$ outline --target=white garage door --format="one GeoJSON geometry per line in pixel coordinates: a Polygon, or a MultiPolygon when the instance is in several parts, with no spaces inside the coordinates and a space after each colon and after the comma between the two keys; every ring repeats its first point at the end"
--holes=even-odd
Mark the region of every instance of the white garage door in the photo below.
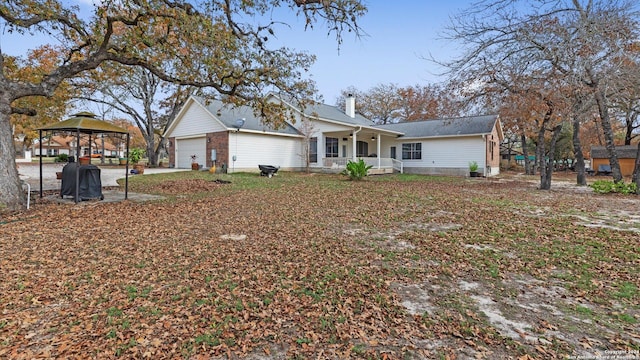
{"type": "Polygon", "coordinates": [[[197,155],[196,161],[202,165],[206,165],[206,140],[205,136],[200,138],[182,139],[176,140],[176,168],[191,168],[191,155],[197,155]]]}

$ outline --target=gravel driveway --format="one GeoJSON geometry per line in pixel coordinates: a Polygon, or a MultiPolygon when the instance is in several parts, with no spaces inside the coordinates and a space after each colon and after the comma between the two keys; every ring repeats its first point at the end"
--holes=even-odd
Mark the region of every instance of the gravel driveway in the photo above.
{"type": "MultiPolygon", "coordinates": [[[[28,183],[31,187],[31,191],[39,191],[40,187],[40,172],[38,163],[17,163],[18,171],[21,179],[28,183]]],[[[60,172],[65,164],[63,163],[47,163],[42,165],[43,190],[53,190],[60,189],[60,180],[56,180],[56,172],[60,172]]],[[[118,186],[116,179],[124,178],[126,174],[124,166],[106,166],[100,167],[99,164],[94,164],[101,168],[101,182],[103,187],[118,186]]],[[[188,171],[192,171],[188,169],[152,168],[145,168],[144,175],[167,172],[188,171]]],[[[129,175],[132,176],[140,176],[138,175],[129,175]]]]}

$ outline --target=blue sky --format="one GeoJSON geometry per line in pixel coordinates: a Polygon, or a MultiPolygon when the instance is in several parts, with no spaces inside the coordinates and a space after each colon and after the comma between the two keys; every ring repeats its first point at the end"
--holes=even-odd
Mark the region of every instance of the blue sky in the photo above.
{"type": "MultiPolygon", "coordinates": [[[[401,0],[364,0],[369,10],[367,14],[359,21],[367,36],[357,39],[352,34],[346,33],[339,50],[334,35],[327,35],[327,31],[321,22],[314,29],[305,31],[302,21],[297,21],[290,14],[286,15],[291,26],[290,30],[283,28],[277,30],[278,40],[288,47],[309,52],[317,56],[317,61],[310,69],[311,78],[316,82],[319,92],[324,98],[325,103],[334,104],[342,89],[353,86],[360,90],[365,91],[378,84],[395,83],[402,86],[442,81],[437,75],[442,69],[425,59],[431,53],[439,59],[447,59],[456,54],[455,45],[438,39],[443,29],[449,22],[449,16],[470,5],[470,0],[429,1],[401,0]]],[[[33,46],[34,41],[39,40],[9,35],[0,26],[0,46],[5,54],[20,55],[33,46]]],[[[91,0],[82,0],[83,8],[91,0]]]]}
{"type": "Polygon", "coordinates": [[[334,36],[327,36],[327,31],[319,24],[314,30],[303,32],[303,24],[297,24],[285,37],[288,45],[299,50],[305,50],[317,55],[317,61],[311,68],[312,79],[316,81],[320,93],[324,98],[324,103],[333,104],[342,89],[352,86],[364,91],[380,83],[395,83],[401,86],[430,83],[444,80],[436,75],[444,70],[426,59],[432,54],[439,59],[448,59],[457,54],[455,45],[439,39],[442,31],[449,23],[449,16],[469,6],[470,0],[431,1],[399,0],[374,0],[366,1],[369,11],[360,21],[361,26],[368,36],[358,39],[347,33],[339,50],[334,36]]]}

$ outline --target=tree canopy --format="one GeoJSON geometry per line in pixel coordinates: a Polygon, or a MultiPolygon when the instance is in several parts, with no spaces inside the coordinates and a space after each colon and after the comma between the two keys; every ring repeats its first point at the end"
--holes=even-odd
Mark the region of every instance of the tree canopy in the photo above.
{"type": "MultiPolygon", "coordinates": [[[[614,127],[611,113],[616,104],[614,100],[640,83],[637,68],[632,66],[638,62],[638,42],[640,11],[637,2],[600,0],[539,0],[534,2],[515,0],[480,1],[453,18],[446,35],[450,39],[461,43],[465,51],[455,60],[439,62],[446,66],[456,82],[467,85],[477,97],[498,91],[517,95],[538,94],[533,97],[543,100],[542,108],[535,113],[511,112],[518,117],[509,121],[524,129],[534,123],[540,137],[546,130],[555,129],[549,116],[564,118],[573,117],[573,130],[580,132],[579,122],[595,113],[608,151],[615,181],[623,180],[616,154],[614,127]]],[[[574,152],[581,153],[579,133],[575,133],[574,152]]],[[[546,180],[541,173],[541,188],[548,188],[545,184],[546,180]]],[[[549,131],[547,139],[561,132],[549,131]]],[[[539,137],[538,146],[547,142],[539,137]]]]}
{"type": "Polygon", "coordinates": [[[143,67],[159,79],[176,84],[210,88],[222,95],[231,103],[252,105],[265,120],[276,124],[285,118],[281,108],[263,100],[266,91],[276,91],[298,98],[310,98],[315,92],[314,84],[303,75],[314,60],[314,56],[284,47],[271,48],[269,40],[275,37],[282,21],[273,17],[273,8],[283,7],[305,18],[308,29],[322,23],[340,44],[344,32],[360,35],[358,20],[367,10],[360,0],[291,0],[287,1],[273,0],[240,1],[226,0],[207,0],[196,3],[182,0],[124,0],[112,2],[95,2],[91,16],[82,17],[78,8],[60,0],[7,0],[0,3],[0,18],[7,32],[39,34],[54,41],[59,54],[53,67],[38,78],[28,81],[18,81],[7,76],[7,62],[4,54],[0,52],[0,153],[11,155],[0,158],[0,173],[7,174],[0,179],[0,206],[16,209],[26,201],[20,185],[14,158],[15,153],[9,120],[11,114],[25,112],[16,104],[17,100],[33,96],[51,97],[65,81],[112,61],[121,65],[143,67]]]}

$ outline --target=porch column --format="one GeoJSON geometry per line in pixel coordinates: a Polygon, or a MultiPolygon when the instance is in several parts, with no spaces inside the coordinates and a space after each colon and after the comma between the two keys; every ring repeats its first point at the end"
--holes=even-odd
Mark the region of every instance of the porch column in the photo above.
{"type": "Polygon", "coordinates": [[[377,134],[377,152],[376,150],[378,165],[378,169],[382,168],[381,167],[381,153],[380,155],[381,149],[381,134],[377,134]]]}
{"type": "Polygon", "coordinates": [[[357,144],[356,135],[357,134],[354,128],[352,131],[352,159],[355,163],[356,159],[356,146],[357,144]]]}

